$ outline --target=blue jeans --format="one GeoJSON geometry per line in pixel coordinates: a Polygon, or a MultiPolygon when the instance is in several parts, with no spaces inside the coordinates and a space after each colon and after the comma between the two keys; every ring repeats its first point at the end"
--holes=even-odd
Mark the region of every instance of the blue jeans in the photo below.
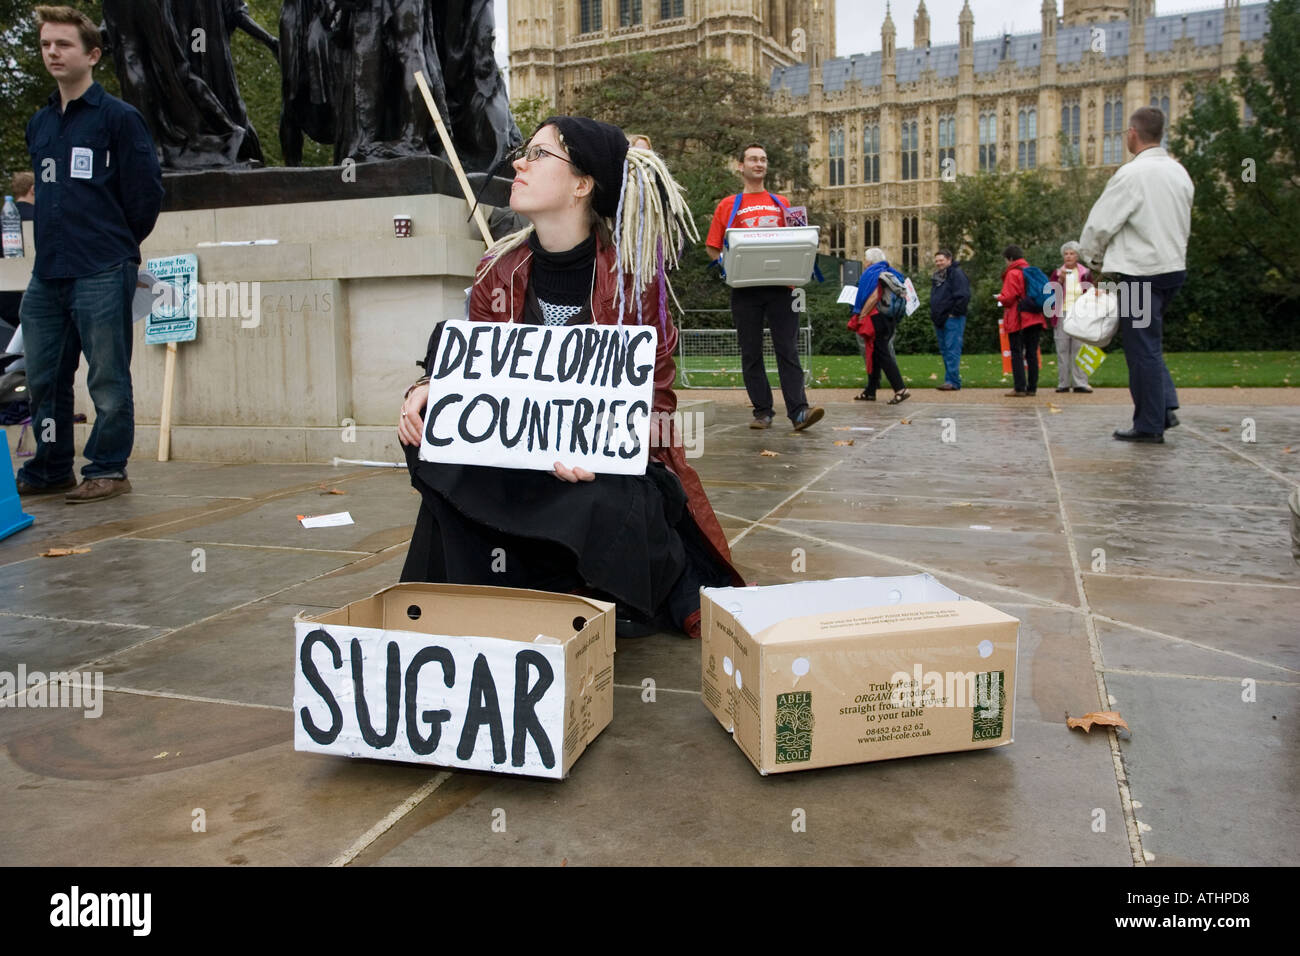
{"type": "Polygon", "coordinates": [[[88,362],[88,387],[96,412],[95,424],[82,452],[89,461],[82,471],[83,479],[124,478],[134,439],[134,412],[130,365],[133,341],[131,303],[135,290],[138,266],[130,263],[94,275],[72,279],[43,280],[33,275],[23,300],[21,313],[33,430],[36,440],[36,452],[17,474],[24,482],[39,489],[74,478],[73,405],[73,380],[82,350],[88,362]]]}
{"type": "Polygon", "coordinates": [[[945,368],[945,382],[958,388],[962,387],[959,368],[966,321],[966,316],[948,318],[942,327],[936,328],[938,343],[945,368]]]}

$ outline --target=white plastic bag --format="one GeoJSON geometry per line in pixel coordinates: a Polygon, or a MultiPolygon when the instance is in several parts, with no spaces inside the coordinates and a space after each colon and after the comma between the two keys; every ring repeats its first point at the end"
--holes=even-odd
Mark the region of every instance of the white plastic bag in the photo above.
{"type": "Polygon", "coordinates": [[[1068,335],[1087,344],[1102,348],[1109,344],[1117,331],[1119,322],[1118,297],[1113,293],[1104,292],[1096,286],[1080,294],[1062,321],[1062,327],[1068,335]]]}

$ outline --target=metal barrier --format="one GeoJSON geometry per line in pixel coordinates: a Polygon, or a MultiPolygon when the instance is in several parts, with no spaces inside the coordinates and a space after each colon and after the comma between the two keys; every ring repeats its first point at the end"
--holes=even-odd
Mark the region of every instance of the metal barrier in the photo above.
{"type": "MultiPolygon", "coordinates": [[[[743,374],[737,331],[733,328],[690,328],[686,316],[710,313],[730,314],[730,309],[693,309],[681,311],[678,326],[678,365],[683,387],[745,388],[743,384],[715,384],[699,379],[712,376],[743,374]]],[[[809,385],[811,377],[812,333],[811,325],[799,327],[797,347],[800,353],[805,387],[809,385]]],[[[765,327],[763,331],[763,352],[765,372],[770,376],[777,373],[770,329],[765,327]]]]}

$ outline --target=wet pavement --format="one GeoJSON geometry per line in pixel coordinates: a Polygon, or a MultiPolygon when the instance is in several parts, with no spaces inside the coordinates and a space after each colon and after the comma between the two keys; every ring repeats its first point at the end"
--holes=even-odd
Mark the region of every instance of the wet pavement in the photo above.
{"type": "Polygon", "coordinates": [[[318,465],[234,465],[132,461],[133,495],[75,508],[56,498],[23,502],[36,525],[0,543],[0,672],[102,671],[106,693],[98,719],[71,708],[0,706],[0,861],[10,864],[625,864],[690,863],[1294,865],[1299,862],[1300,568],[1291,557],[1286,495],[1300,480],[1300,417],[1293,406],[1240,401],[1187,403],[1165,446],[1128,445],[1109,438],[1126,411],[1110,400],[1025,403],[929,400],[921,394],[899,407],[835,401],[823,422],[806,432],[750,430],[738,395],[721,396],[697,467],[748,580],[766,584],[814,578],[928,572],[957,591],[999,607],[1021,620],[1014,743],[1009,747],[761,777],[700,701],[699,644],[668,633],[617,644],[614,719],[560,783],[293,751],[293,614],[341,606],[396,581],[418,502],[403,472],[318,465]],[[1102,708],[1120,711],[1132,732],[1067,730],[1064,719],[1102,708]],[[294,516],[348,509],[355,525],[305,531],[294,516]],[[41,558],[50,547],[88,547],[88,553],[41,558]],[[1255,442],[1242,442],[1244,417],[1252,419],[1255,442]]]}

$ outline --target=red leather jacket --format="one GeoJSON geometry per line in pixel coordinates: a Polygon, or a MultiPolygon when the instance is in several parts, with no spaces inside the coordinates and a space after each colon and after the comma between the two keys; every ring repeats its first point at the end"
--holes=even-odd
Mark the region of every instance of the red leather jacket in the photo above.
{"type": "MultiPolygon", "coordinates": [[[[523,317],[532,259],[532,251],[524,244],[495,259],[484,276],[473,284],[469,301],[469,319],[473,321],[520,321],[523,317]],[[503,300],[497,290],[504,291],[505,312],[497,311],[492,307],[503,300]]],[[[665,465],[680,481],[687,496],[690,514],[719,559],[731,570],[735,584],[743,587],[744,581],[730,564],[730,553],[726,538],[696,472],[687,463],[680,435],[672,428],[670,445],[653,445],[650,455],[665,465]]],[[[660,317],[661,283],[656,280],[642,293],[641,312],[644,324],[655,326],[660,333],[655,363],[653,412],[671,414],[677,409],[677,399],[673,387],[676,372],[674,355],[677,345],[677,330],[670,314],[660,317]]],[[[594,322],[598,324],[618,323],[617,284],[614,249],[597,238],[597,264],[591,304],[594,322]]],[[[637,325],[637,305],[632,293],[632,279],[626,278],[624,288],[623,322],[637,325]]]]}

